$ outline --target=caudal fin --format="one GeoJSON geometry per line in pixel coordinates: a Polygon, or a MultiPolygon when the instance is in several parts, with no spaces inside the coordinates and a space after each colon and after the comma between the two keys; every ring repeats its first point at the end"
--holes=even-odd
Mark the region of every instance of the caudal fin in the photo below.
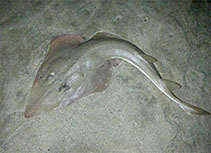
{"type": "Polygon", "coordinates": [[[179,104],[179,106],[186,112],[191,115],[211,115],[211,113],[200,108],[190,104],[184,103],[179,104]]]}
{"type": "Polygon", "coordinates": [[[169,80],[163,79],[162,81],[164,85],[170,92],[166,91],[167,92],[164,92],[167,96],[176,102],[184,111],[190,115],[211,115],[211,113],[200,108],[195,106],[182,101],[173,94],[172,91],[173,90],[181,87],[182,86],[177,83],[169,80]]]}

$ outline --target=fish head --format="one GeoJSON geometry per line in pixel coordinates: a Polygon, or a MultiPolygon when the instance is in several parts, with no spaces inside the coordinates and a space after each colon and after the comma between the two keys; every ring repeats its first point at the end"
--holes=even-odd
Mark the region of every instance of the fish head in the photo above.
{"type": "Polygon", "coordinates": [[[34,81],[30,92],[29,99],[24,115],[28,118],[33,116],[41,111],[48,109],[50,107],[56,107],[56,100],[59,100],[55,97],[57,96],[57,92],[55,88],[56,84],[57,84],[56,79],[56,73],[48,70],[42,70],[38,71],[37,75],[34,81]],[[53,95],[55,96],[52,96],[53,95]]]}
{"type": "MultiPolygon", "coordinates": [[[[72,56],[72,52],[71,52],[76,46],[85,41],[85,40],[82,35],[74,34],[63,34],[65,35],[58,36],[51,40],[48,46],[48,49],[47,54],[44,60],[39,69],[35,79],[33,83],[29,97],[29,101],[28,101],[24,115],[28,118],[40,113],[40,111],[52,110],[53,108],[57,107],[61,97],[64,96],[64,92],[67,92],[69,88],[67,88],[66,82],[65,82],[68,77],[68,73],[66,76],[67,68],[67,63],[68,59],[72,56]]],[[[71,69],[71,64],[70,62],[69,68],[71,69]]],[[[69,92],[70,95],[74,92],[69,92]]]]}
{"type": "Polygon", "coordinates": [[[62,105],[67,105],[67,104],[75,99],[79,99],[78,98],[80,95],[84,85],[87,85],[84,81],[85,75],[81,72],[75,68],[72,67],[67,70],[62,68],[66,67],[60,65],[58,68],[59,62],[58,62],[54,65],[58,65],[56,67],[54,66],[49,66],[48,68],[44,68],[48,66],[43,66],[41,70],[39,70],[35,79],[33,83],[29,98],[28,104],[26,107],[25,113],[24,114],[26,118],[28,118],[34,116],[43,112],[49,111],[58,107],[62,105]]]}

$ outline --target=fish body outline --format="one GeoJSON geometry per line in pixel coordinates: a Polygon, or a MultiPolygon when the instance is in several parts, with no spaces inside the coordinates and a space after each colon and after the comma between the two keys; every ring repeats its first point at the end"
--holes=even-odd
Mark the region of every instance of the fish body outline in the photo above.
{"type": "MultiPolygon", "coordinates": [[[[53,54],[49,56],[51,60],[45,60],[40,68],[36,77],[36,81],[33,85],[30,97],[31,104],[26,108],[25,117],[33,117],[37,110],[42,109],[42,102],[47,97],[54,94],[54,99],[58,98],[59,103],[46,108],[57,108],[67,105],[91,94],[97,92],[102,92],[107,88],[109,83],[113,66],[116,60],[122,60],[134,66],[140,71],[163,93],[169,98],[180,106],[186,113],[193,115],[210,115],[210,113],[200,108],[182,101],[172,93],[172,90],[181,87],[179,84],[172,81],[163,79],[153,63],[157,61],[156,59],[146,54],[138,47],[132,43],[117,36],[109,33],[101,32],[97,32],[90,40],[86,41],[80,40],[73,43],[70,48],[66,47],[62,48],[64,53],[59,54],[57,58],[53,58],[53,54]],[[47,79],[51,73],[55,74],[54,80],[50,84],[46,84],[46,79],[42,80],[38,79],[44,74],[47,79]],[[64,86],[64,94],[59,90],[64,86]],[[42,88],[44,90],[38,90],[42,88]],[[35,88],[33,88],[35,84],[35,88]],[[63,94],[63,96],[59,95],[63,94]]],[[[73,40],[76,37],[72,36],[73,40]]]]}

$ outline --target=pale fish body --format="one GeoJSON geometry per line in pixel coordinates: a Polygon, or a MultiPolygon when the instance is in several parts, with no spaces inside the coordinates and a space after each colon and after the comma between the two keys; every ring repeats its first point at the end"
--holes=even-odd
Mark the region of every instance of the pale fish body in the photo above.
{"type": "Polygon", "coordinates": [[[150,56],[145,54],[143,51],[133,44],[127,41],[107,33],[99,32],[94,37],[87,41],[83,40],[83,38],[78,35],[62,36],[52,41],[50,45],[49,53],[40,68],[34,82],[27,107],[25,111],[25,117],[31,117],[43,111],[55,109],[69,104],[89,95],[96,92],[102,92],[108,87],[111,76],[112,68],[117,66],[121,60],[125,61],[133,65],[145,75],[149,79],[150,79],[157,88],[173,101],[179,105],[183,110],[189,114],[204,115],[210,115],[210,113],[200,108],[184,102],[175,96],[171,91],[181,86],[176,83],[162,78],[153,64],[156,60],[150,56]]]}

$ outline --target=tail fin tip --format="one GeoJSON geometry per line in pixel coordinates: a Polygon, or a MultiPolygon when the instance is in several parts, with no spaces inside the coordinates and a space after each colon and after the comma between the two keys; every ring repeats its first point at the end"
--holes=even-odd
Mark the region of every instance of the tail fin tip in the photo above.
{"type": "Polygon", "coordinates": [[[193,105],[192,105],[185,103],[186,104],[181,104],[179,105],[184,111],[190,115],[211,115],[211,113],[200,108],[193,105]]]}

